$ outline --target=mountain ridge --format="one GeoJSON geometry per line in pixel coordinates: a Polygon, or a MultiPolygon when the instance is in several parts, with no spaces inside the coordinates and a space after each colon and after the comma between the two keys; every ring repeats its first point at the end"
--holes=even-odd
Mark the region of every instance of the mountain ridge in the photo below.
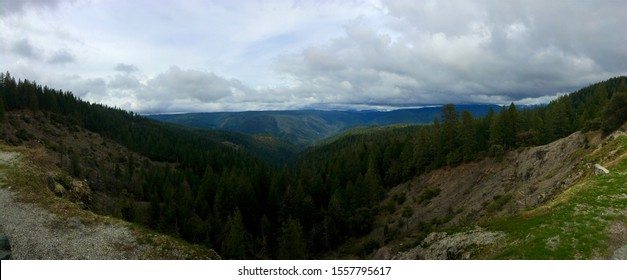
{"type": "MultiPolygon", "coordinates": [[[[343,111],[331,110],[287,110],[265,111],[225,112],[191,113],[177,114],[155,114],[145,116],[152,119],[206,129],[232,131],[250,135],[263,134],[271,135],[298,146],[307,146],[318,141],[335,135],[353,127],[364,126],[381,126],[397,124],[425,124],[432,123],[434,119],[440,116],[441,105],[420,108],[404,109],[385,111],[367,110],[359,111],[347,110],[343,111]]],[[[460,111],[467,110],[477,117],[484,116],[489,110],[500,111],[501,107],[497,105],[480,104],[478,105],[458,105],[457,107],[460,111]]]]}

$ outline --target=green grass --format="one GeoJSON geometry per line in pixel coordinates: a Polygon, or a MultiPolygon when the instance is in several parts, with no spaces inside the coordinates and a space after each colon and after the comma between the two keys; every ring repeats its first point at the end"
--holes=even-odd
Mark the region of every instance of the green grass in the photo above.
{"type": "MultiPolygon", "coordinates": [[[[612,242],[608,227],[613,223],[627,223],[625,212],[627,208],[627,158],[622,158],[609,168],[611,173],[599,176],[589,176],[565,192],[548,205],[520,214],[514,217],[501,218],[484,224],[488,229],[506,232],[509,237],[505,244],[501,244],[505,249],[492,258],[499,259],[580,259],[609,258],[612,253],[609,249],[612,242]]],[[[612,141],[587,159],[592,162],[600,160],[611,151],[617,150],[616,155],[624,154],[627,143],[627,137],[624,136],[612,141]]]]}

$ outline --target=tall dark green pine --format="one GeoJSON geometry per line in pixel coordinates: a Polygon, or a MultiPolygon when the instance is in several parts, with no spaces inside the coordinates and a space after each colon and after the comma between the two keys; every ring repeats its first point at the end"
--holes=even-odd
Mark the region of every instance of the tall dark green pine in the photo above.
{"type": "Polygon", "coordinates": [[[477,147],[477,137],[475,125],[475,122],[472,115],[469,111],[465,110],[462,114],[462,119],[460,131],[461,152],[464,161],[468,161],[472,160],[475,154],[477,147]]]}
{"type": "Polygon", "coordinates": [[[461,153],[459,149],[460,145],[459,140],[459,113],[455,108],[453,104],[447,104],[441,109],[442,125],[442,132],[441,137],[443,144],[444,151],[443,151],[446,156],[446,164],[450,166],[458,164],[462,159],[461,153]]]}
{"type": "Polygon", "coordinates": [[[225,233],[223,242],[221,247],[223,256],[229,259],[246,259],[249,257],[247,251],[247,242],[246,233],[242,219],[239,209],[236,209],[233,214],[234,215],[228,217],[227,223],[225,227],[225,233]]]}
{"type": "Polygon", "coordinates": [[[278,259],[285,260],[301,260],[307,258],[307,251],[305,239],[300,222],[296,219],[292,219],[290,216],[283,225],[278,241],[278,251],[277,255],[278,259]]]}
{"type": "Polygon", "coordinates": [[[503,110],[501,113],[503,124],[504,136],[503,134],[505,146],[508,150],[516,147],[516,135],[518,130],[519,120],[519,115],[518,111],[513,103],[511,103],[507,110],[503,110]]]}
{"type": "Polygon", "coordinates": [[[506,135],[505,126],[504,115],[502,110],[500,114],[496,114],[492,119],[489,129],[490,133],[490,141],[489,139],[490,146],[500,145],[502,148],[505,144],[505,133],[506,135]]]}
{"type": "Polygon", "coordinates": [[[608,135],[622,125],[627,121],[627,94],[622,92],[617,92],[613,94],[613,95],[607,107],[604,111],[603,115],[603,119],[601,127],[604,135],[608,135]]]}
{"type": "Polygon", "coordinates": [[[489,150],[490,145],[490,126],[496,114],[492,108],[489,109],[485,117],[481,119],[478,119],[477,128],[477,149],[481,151],[489,150]]]}
{"type": "Polygon", "coordinates": [[[368,168],[364,176],[363,185],[362,195],[365,194],[368,198],[366,202],[366,206],[369,207],[376,205],[380,201],[383,196],[385,192],[382,186],[381,179],[377,170],[376,162],[372,157],[369,161],[368,168]]]}
{"type": "Polygon", "coordinates": [[[429,169],[435,169],[439,167],[444,166],[446,162],[446,155],[444,149],[444,143],[443,138],[442,127],[437,117],[435,116],[431,132],[430,142],[428,140],[428,144],[430,152],[433,156],[433,160],[428,168],[429,169]]]}

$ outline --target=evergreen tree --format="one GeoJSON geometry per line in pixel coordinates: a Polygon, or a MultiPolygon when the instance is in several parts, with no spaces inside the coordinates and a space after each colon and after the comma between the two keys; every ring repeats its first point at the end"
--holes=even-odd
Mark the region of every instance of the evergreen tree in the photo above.
{"type": "Polygon", "coordinates": [[[458,164],[461,160],[461,154],[459,150],[459,114],[455,108],[453,104],[447,104],[441,109],[442,125],[442,129],[441,138],[443,150],[443,153],[446,157],[446,161],[447,165],[454,165],[458,164]]]}
{"type": "Polygon", "coordinates": [[[278,241],[278,251],[277,255],[278,259],[287,260],[298,260],[307,258],[307,254],[306,245],[302,228],[299,221],[290,217],[284,223],[278,241]]]}
{"type": "Polygon", "coordinates": [[[229,216],[226,224],[225,229],[224,239],[222,243],[222,249],[221,254],[225,257],[229,259],[247,259],[249,256],[247,250],[247,242],[246,233],[239,208],[233,212],[233,216],[229,216]]]}
{"type": "Polygon", "coordinates": [[[601,126],[604,136],[609,134],[624,124],[627,120],[627,94],[622,92],[617,92],[613,94],[613,95],[603,114],[603,121],[601,126]]]}
{"type": "Polygon", "coordinates": [[[502,147],[506,144],[506,134],[505,121],[504,110],[502,110],[501,113],[491,118],[492,120],[489,127],[490,136],[489,140],[490,146],[498,145],[502,147]]]}
{"type": "Polygon", "coordinates": [[[460,132],[461,140],[460,138],[461,146],[461,152],[464,161],[468,161],[472,160],[476,152],[477,146],[477,135],[475,127],[475,122],[472,115],[469,111],[463,111],[462,116],[462,120],[460,132]]]}

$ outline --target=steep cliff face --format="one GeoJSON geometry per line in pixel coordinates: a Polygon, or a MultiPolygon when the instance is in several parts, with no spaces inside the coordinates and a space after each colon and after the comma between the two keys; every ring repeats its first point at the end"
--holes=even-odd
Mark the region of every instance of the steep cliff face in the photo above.
{"type": "MultiPolygon", "coordinates": [[[[497,257],[501,251],[508,249],[507,241],[512,239],[504,226],[496,226],[492,221],[513,219],[539,212],[550,213],[556,201],[568,201],[567,196],[585,195],[569,190],[582,184],[602,184],[595,181],[604,176],[617,176],[613,181],[620,190],[608,190],[608,192],[626,193],[627,178],[624,174],[627,157],[626,127],[603,139],[599,132],[576,133],[547,145],[522,149],[507,153],[502,160],[490,158],[449,169],[436,170],[413,179],[392,189],[387,198],[381,205],[382,210],[377,220],[378,227],[368,237],[388,244],[373,257],[409,259],[418,258],[476,258],[497,257]],[[596,164],[607,167],[610,173],[602,174],[597,171],[596,164]],[[489,253],[479,249],[487,246],[495,250],[489,253]],[[473,228],[480,224],[489,229],[473,228]],[[446,235],[446,230],[458,233],[446,235]]],[[[615,200],[609,201],[606,207],[624,209],[615,213],[617,222],[612,222],[615,247],[625,240],[625,216],[626,198],[617,196],[615,200]]],[[[596,253],[586,255],[587,258],[608,258],[612,255],[602,247],[596,253]]],[[[598,232],[608,232],[610,224],[598,228],[598,232]]],[[[513,254],[501,256],[509,258],[523,258],[527,257],[513,254]]],[[[544,255],[537,255],[537,258],[551,258],[550,250],[544,255]]],[[[544,241],[550,248],[555,240],[544,241]]],[[[577,255],[566,255],[559,256],[577,258],[577,255]]],[[[599,219],[589,212],[590,218],[599,219]]],[[[607,244],[596,244],[607,248],[607,244]]]]}

